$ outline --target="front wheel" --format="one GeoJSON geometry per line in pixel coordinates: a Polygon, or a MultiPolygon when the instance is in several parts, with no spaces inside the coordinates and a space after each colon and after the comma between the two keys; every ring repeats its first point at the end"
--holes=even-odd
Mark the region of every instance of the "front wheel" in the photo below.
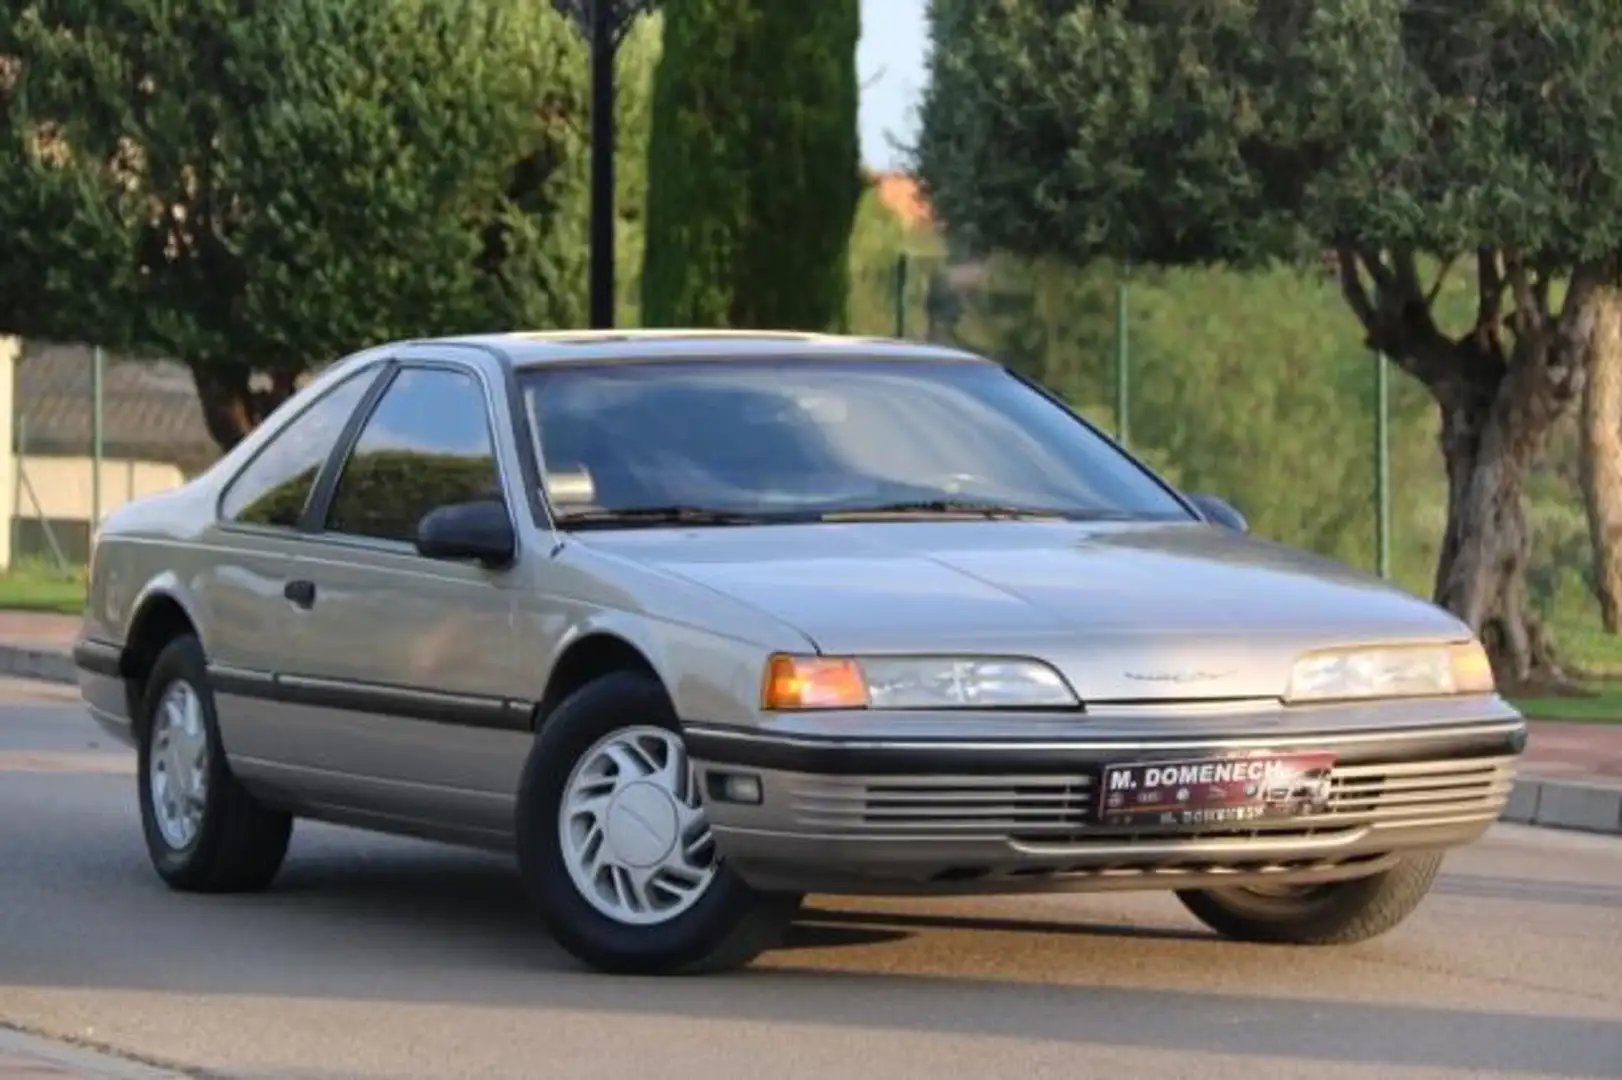
{"type": "Polygon", "coordinates": [[[652,676],[627,672],[607,675],[569,696],[547,720],[526,761],[516,809],[517,852],[524,881],[559,943],[576,958],[603,971],[636,974],[673,974],[715,971],[743,966],[778,942],[799,905],[800,896],[756,892],[733,874],[718,857],[696,778],[664,687],[652,676]]]}
{"type": "Polygon", "coordinates": [[[1221,935],[1246,942],[1309,945],[1348,945],[1370,940],[1391,930],[1412,914],[1431,888],[1442,861],[1441,852],[1408,857],[1386,871],[1359,879],[1313,885],[1178,891],[1178,898],[1195,917],[1221,935]]]}

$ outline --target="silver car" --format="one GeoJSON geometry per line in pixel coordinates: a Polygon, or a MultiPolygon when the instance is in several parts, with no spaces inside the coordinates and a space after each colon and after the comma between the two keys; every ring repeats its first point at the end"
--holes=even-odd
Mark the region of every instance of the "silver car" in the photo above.
{"type": "Polygon", "coordinates": [[[610,971],[668,973],[740,966],[775,944],[806,892],[902,894],[1173,889],[1196,918],[1233,939],[1308,944],[1354,943],[1393,928],[1422,901],[1446,850],[1476,839],[1501,813],[1527,733],[1523,719],[1497,695],[1484,650],[1452,615],[1358,572],[1245,534],[1243,518],[1216,498],[1183,496],[1050,395],[991,360],[954,350],[840,336],[694,331],[496,335],[396,343],[331,365],[209,471],[180,488],[121,507],[99,534],[77,660],[84,699],[98,721],[139,751],[138,804],[152,863],[171,888],[204,893],[264,889],[279,872],[295,817],[508,852],[556,939],[584,963],[610,971]]]}

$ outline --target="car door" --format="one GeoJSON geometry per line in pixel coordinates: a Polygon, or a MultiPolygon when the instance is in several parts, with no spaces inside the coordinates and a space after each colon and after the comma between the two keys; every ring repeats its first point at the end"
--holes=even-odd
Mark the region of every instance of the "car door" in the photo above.
{"type": "Polygon", "coordinates": [[[190,589],[201,607],[222,742],[239,772],[251,783],[274,784],[286,779],[286,767],[304,762],[296,714],[283,710],[271,698],[269,688],[285,663],[296,626],[282,592],[292,574],[308,528],[305,512],[319,479],[383,368],[375,363],[340,378],[279,427],[226,485],[219,502],[218,517],[199,549],[207,551],[190,589]]]}
{"type": "Polygon", "coordinates": [[[422,557],[413,545],[419,520],[438,506],[498,496],[511,508],[518,504],[503,479],[495,436],[494,379],[475,365],[446,360],[401,361],[357,432],[328,492],[321,527],[297,562],[290,587],[303,591],[294,607],[298,644],[278,690],[309,716],[316,800],[395,820],[414,820],[496,833],[510,831],[512,781],[527,749],[529,712],[514,634],[517,575],[511,571],[422,557]]]}

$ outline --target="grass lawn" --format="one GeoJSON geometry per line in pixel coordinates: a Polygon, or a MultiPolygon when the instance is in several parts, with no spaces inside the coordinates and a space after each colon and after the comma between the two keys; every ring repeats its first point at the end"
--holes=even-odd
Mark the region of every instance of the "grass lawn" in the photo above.
{"type": "Polygon", "coordinates": [[[83,609],[85,593],[85,575],[82,567],[64,570],[49,562],[20,563],[0,575],[0,610],[40,612],[78,615],[83,609]]]}
{"type": "Polygon", "coordinates": [[[1622,724],[1622,682],[1609,680],[1590,684],[1591,695],[1517,699],[1512,702],[1528,719],[1576,723],[1622,724]]]}

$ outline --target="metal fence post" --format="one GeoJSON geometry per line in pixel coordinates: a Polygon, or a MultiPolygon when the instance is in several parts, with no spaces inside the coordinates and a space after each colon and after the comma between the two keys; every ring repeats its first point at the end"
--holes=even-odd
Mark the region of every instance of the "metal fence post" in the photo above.
{"type": "Polygon", "coordinates": [[[96,346],[92,351],[91,393],[92,399],[91,428],[92,454],[92,479],[90,538],[94,537],[101,521],[102,501],[103,419],[103,379],[104,359],[102,347],[96,346]]]}
{"type": "Polygon", "coordinates": [[[908,254],[904,251],[898,253],[894,270],[894,334],[897,339],[904,339],[906,335],[906,291],[908,276],[908,254]]]}
{"type": "Polygon", "coordinates": [[[1127,446],[1130,436],[1130,425],[1129,421],[1130,405],[1129,349],[1127,325],[1128,300],[1126,276],[1129,272],[1129,267],[1123,267],[1122,276],[1118,281],[1116,289],[1114,386],[1117,438],[1122,446],[1127,446]]]}
{"type": "Polygon", "coordinates": [[[22,537],[21,518],[25,460],[27,452],[27,418],[23,410],[14,406],[14,469],[12,503],[12,514],[9,527],[11,561],[16,562],[22,537]]]}
{"type": "Polygon", "coordinates": [[[1390,556],[1390,514],[1389,437],[1389,372],[1387,356],[1382,352],[1376,352],[1375,476],[1377,531],[1377,566],[1379,575],[1383,578],[1391,577],[1390,556]]]}

